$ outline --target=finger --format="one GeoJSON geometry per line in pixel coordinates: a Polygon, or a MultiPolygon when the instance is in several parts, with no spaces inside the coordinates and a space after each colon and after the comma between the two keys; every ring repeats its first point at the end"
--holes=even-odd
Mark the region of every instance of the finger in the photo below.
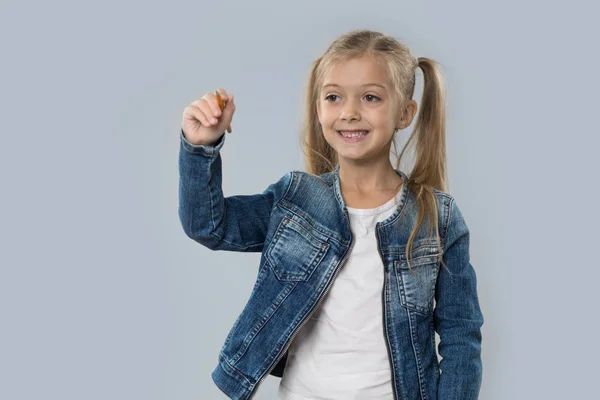
{"type": "Polygon", "coordinates": [[[226,102],[230,100],[229,95],[226,91],[226,90],[222,88],[218,88],[216,91],[218,92],[223,100],[224,101],[226,102]]]}
{"type": "Polygon", "coordinates": [[[215,125],[219,123],[219,121],[218,116],[214,116],[213,110],[209,105],[207,102],[203,102],[200,107],[200,109],[204,112],[208,119],[211,125],[215,125]]]}
{"type": "Polygon", "coordinates": [[[202,111],[205,116],[209,126],[215,125],[218,121],[216,117],[213,116],[213,112],[208,103],[204,99],[200,99],[200,100],[195,101],[191,104],[195,106],[201,111],[202,111]]]}
{"type": "Polygon", "coordinates": [[[210,125],[214,125],[218,123],[217,117],[214,116],[214,109],[210,107],[210,103],[203,99],[201,99],[191,103],[197,106],[205,115],[209,121],[210,125]]]}
{"type": "Polygon", "coordinates": [[[235,109],[234,97],[233,94],[229,94],[229,101],[226,103],[225,107],[224,112],[231,114],[235,109]]]}
{"type": "Polygon", "coordinates": [[[230,134],[232,132],[231,123],[235,109],[235,105],[234,101],[233,94],[230,94],[230,99],[225,108],[223,111],[223,120],[228,122],[227,123],[227,130],[230,134]]]}
{"type": "Polygon", "coordinates": [[[207,93],[201,98],[207,102],[211,110],[209,114],[210,114],[215,117],[219,117],[221,114],[221,110],[218,104],[218,101],[214,93],[207,93]]]}
{"type": "Polygon", "coordinates": [[[222,112],[225,108],[225,103],[222,98],[222,96],[217,92],[219,91],[215,91],[215,97],[217,101],[217,103],[221,111],[222,112]]]}
{"type": "Polygon", "coordinates": [[[187,112],[200,122],[202,125],[207,127],[211,126],[211,124],[205,113],[196,105],[192,104],[186,108],[187,112]]]}

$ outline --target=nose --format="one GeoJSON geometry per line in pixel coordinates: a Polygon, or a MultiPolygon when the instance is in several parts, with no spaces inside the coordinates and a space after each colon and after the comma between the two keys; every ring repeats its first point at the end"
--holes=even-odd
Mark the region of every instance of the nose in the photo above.
{"type": "Polygon", "coordinates": [[[352,100],[346,101],[342,109],[342,113],[340,117],[342,120],[346,120],[355,119],[355,120],[360,119],[360,115],[352,100]]]}

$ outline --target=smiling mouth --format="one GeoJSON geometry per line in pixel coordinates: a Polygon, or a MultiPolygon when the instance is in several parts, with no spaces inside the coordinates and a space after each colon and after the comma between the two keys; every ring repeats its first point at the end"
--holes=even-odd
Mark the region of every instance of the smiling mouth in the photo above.
{"type": "Polygon", "coordinates": [[[340,135],[345,138],[360,138],[365,136],[371,131],[366,130],[360,131],[343,131],[337,130],[339,131],[335,131],[340,135]]]}

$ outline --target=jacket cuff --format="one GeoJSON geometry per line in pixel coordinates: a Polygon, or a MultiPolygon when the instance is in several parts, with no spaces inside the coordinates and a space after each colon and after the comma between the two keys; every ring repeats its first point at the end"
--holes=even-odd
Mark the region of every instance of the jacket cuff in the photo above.
{"type": "Polygon", "coordinates": [[[225,131],[218,141],[214,146],[206,145],[197,145],[193,144],[186,139],[184,135],[183,128],[180,128],[180,135],[181,143],[184,149],[192,153],[199,153],[203,155],[211,156],[215,156],[220,150],[223,147],[225,139],[225,131]]]}

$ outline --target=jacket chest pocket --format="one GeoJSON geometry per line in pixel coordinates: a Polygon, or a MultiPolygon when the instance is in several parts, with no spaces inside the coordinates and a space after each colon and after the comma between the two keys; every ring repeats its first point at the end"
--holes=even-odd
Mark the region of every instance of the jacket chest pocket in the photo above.
{"type": "Polygon", "coordinates": [[[280,223],[268,247],[265,255],[272,269],[279,280],[286,281],[305,281],[309,279],[312,273],[317,267],[323,259],[330,246],[330,244],[314,235],[310,232],[310,225],[303,221],[294,219],[285,216],[280,223]]]}
{"type": "Polygon", "coordinates": [[[394,261],[396,276],[397,276],[400,293],[401,305],[420,313],[425,314],[432,313],[437,277],[441,260],[441,256],[434,242],[426,241],[428,242],[415,242],[413,249],[411,250],[410,269],[409,268],[405,253],[401,253],[399,260],[394,261]]]}

